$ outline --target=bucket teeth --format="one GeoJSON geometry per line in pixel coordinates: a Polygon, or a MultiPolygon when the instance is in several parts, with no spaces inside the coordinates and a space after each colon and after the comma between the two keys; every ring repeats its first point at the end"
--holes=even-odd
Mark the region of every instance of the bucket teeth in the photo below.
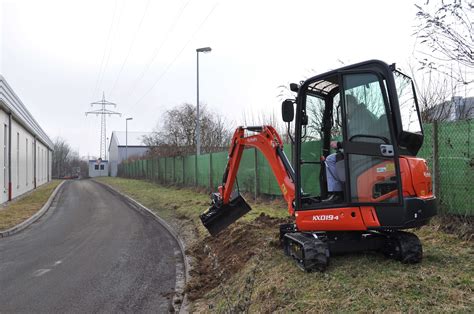
{"type": "Polygon", "coordinates": [[[200,218],[203,224],[207,229],[212,236],[215,236],[219,233],[251,210],[250,206],[248,204],[242,196],[239,194],[231,199],[228,204],[219,204],[219,202],[213,202],[212,206],[208,208],[205,212],[200,215],[200,218]]]}

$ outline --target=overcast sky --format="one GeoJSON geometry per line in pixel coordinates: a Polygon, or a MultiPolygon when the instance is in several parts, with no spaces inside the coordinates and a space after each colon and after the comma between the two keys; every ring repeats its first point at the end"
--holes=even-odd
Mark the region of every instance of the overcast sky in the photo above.
{"type": "Polygon", "coordinates": [[[65,139],[84,156],[97,156],[99,151],[100,118],[93,116],[86,117],[84,112],[92,109],[90,103],[100,99],[104,91],[106,99],[118,104],[116,110],[122,113],[122,117],[114,116],[108,119],[107,136],[114,130],[125,131],[125,117],[134,117],[129,123],[130,131],[152,131],[166,110],[182,103],[196,103],[196,48],[208,46],[212,47],[212,53],[200,55],[200,99],[212,110],[224,115],[229,123],[235,126],[242,121],[243,113],[280,112],[279,85],[298,81],[311,75],[338,67],[341,61],[351,63],[375,58],[404,66],[412,56],[414,48],[413,28],[416,11],[412,1],[324,1],[166,0],[72,0],[54,1],[0,0],[0,72],[43,128],[52,139],[59,136],[65,139]]]}

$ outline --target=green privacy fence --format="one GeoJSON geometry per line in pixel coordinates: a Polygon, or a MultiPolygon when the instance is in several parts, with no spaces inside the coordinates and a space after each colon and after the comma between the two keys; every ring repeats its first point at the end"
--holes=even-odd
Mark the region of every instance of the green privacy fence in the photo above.
{"type": "MultiPolygon", "coordinates": [[[[168,184],[205,187],[213,190],[222,184],[222,178],[227,162],[227,151],[195,156],[197,155],[137,160],[120,164],[118,171],[119,176],[151,180],[151,181],[168,184]]],[[[243,154],[237,178],[240,190],[256,194],[280,195],[280,190],[274,178],[272,171],[263,155],[257,149],[246,149],[243,154]]],[[[284,149],[285,153],[291,157],[291,150],[289,147],[284,149]]],[[[314,188],[319,190],[319,185],[314,188]]]]}
{"type": "MultiPolygon", "coordinates": [[[[441,211],[461,215],[474,216],[474,209],[472,199],[474,192],[474,158],[473,153],[474,147],[474,121],[458,121],[429,124],[424,124],[425,138],[423,146],[418,156],[426,159],[433,173],[435,192],[439,199],[441,211]]],[[[214,191],[222,182],[222,178],[227,162],[227,151],[209,154],[173,157],[133,161],[119,165],[118,176],[145,179],[160,183],[204,187],[214,191]]],[[[237,178],[240,190],[251,193],[256,197],[261,194],[270,195],[282,195],[273,174],[264,156],[257,150],[252,148],[244,150],[237,178]]],[[[309,163],[302,166],[302,185],[306,188],[305,192],[315,195],[319,195],[319,165],[309,163]]],[[[322,153],[320,141],[302,143],[302,160],[307,161],[318,161],[322,153]]],[[[291,159],[291,149],[288,144],[284,150],[287,156],[291,159]]]]}

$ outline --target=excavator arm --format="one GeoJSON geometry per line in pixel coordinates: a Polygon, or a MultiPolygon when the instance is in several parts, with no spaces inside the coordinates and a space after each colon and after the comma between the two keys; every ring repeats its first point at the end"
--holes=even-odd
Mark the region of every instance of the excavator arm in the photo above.
{"type": "Polygon", "coordinates": [[[244,149],[248,147],[258,148],[268,161],[277,181],[284,198],[288,205],[288,211],[290,215],[294,214],[295,183],[294,171],[291,165],[283,151],[283,143],[280,136],[272,126],[264,125],[266,126],[242,127],[238,127],[233,135],[231,144],[229,150],[227,167],[224,172],[222,185],[218,189],[218,193],[213,193],[211,197],[212,203],[210,208],[200,216],[204,225],[209,231],[213,235],[217,234],[252,209],[240,194],[233,196],[233,188],[244,149]],[[246,136],[246,131],[255,132],[254,134],[246,136]]]}

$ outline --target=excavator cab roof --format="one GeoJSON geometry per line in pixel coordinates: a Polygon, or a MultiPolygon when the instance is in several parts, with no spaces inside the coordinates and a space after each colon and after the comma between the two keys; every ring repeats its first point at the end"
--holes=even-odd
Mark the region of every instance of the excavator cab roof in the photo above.
{"type": "Polygon", "coordinates": [[[300,102],[298,110],[305,112],[306,108],[306,95],[316,96],[327,101],[341,94],[341,86],[343,92],[347,95],[349,87],[348,84],[358,84],[368,86],[375,81],[379,81],[381,85],[382,96],[386,98],[385,101],[387,107],[386,112],[394,134],[394,142],[403,154],[412,155],[416,155],[423,142],[423,132],[420,114],[413,84],[411,78],[396,69],[395,64],[389,65],[381,60],[371,60],[343,67],[320,74],[310,78],[303,82],[299,89],[298,98],[300,102]],[[344,81],[344,78],[352,74],[353,76],[366,74],[364,82],[354,82],[344,81]],[[345,89],[342,85],[346,84],[345,89]]]}

